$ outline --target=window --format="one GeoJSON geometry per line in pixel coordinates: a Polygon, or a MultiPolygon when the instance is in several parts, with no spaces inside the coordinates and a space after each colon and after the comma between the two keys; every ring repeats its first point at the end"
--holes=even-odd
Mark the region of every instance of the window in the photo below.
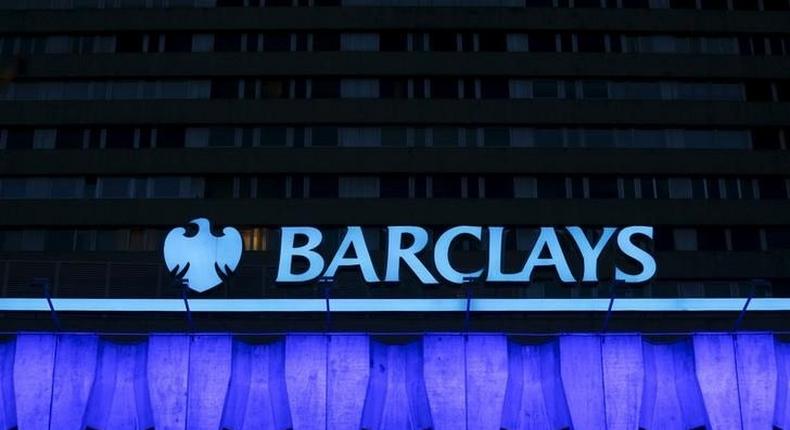
{"type": "Polygon", "coordinates": [[[105,148],[111,149],[132,149],[135,145],[135,129],[127,127],[114,127],[106,129],[105,148]]]}
{"type": "Polygon", "coordinates": [[[579,33],[577,36],[577,48],[578,52],[606,52],[605,36],[603,34],[589,33],[579,33]]]}
{"type": "Polygon", "coordinates": [[[340,46],[342,51],[379,51],[379,35],[375,33],[342,33],[340,37],[340,46]]]}
{"type": "Polygon", "coordinates": [[[408,98],[408,79],[387,78],[379,79],[379,96],[382,98],[397,98],[399,99],[408,98]]]}
{"type": "Polygon", "coordinates": [[[552,148],[563,147],[563,131],[560,129],[534,129],[533,132],[534,146],[537,147],[552,148]]]}
{"type": "Polygon", "coordinates": [[[208,146],[213,147],[231,147],[236,146],[236,141],[237,129],[230,127],[214,127],[209,130],[209,139],[208,146]]]}
{"type": "Polygon", "coordinates": [[[315,99],[328,98],[338,98],[340,95],[340,82],[336,79],[313,79],[312,84],[311,97],[315,99]]]}
{"type": "Polygon", "coordinates": [[[481,98],[486,99],[490,99],[507,98],[509,94],[509,82],[505,79],[496,79],[488,78],[486,79],[481,79],[480,84],[481,98]]]}
{"type": "Polygon", "coordinates": [[[239,98],[239,81],[236,79],[215,79],[211,81],[210,99],[235,99],[239,98]]]}
{"type": "Polygon", "coordinates": [[[787,181],[783,178],[771,177],[766,177],[758,179],[760,194],[760,198],[765,199],[788,199],[787,181]]]}
{"type": "Polygon", "coordinates": [[[340,89],[341,97],[346,98],[375,98],[379,97],[379,81],[376,79],[344,79],[340,81],[340,89]]]}
{"type": "Polygon", "coordinates": [[[99,183],[99,197],[107,199],[123,199],[132,197],[133,187],[134,182],[132,178],[120,177],[106,177],[104,178],[100,178],[99,183]]]}
{"type": "Polygon", "coordinates": [[[701,0],[701,9],[706,10],[727,10],[728,8],[727,0],[701,0]]]}
{"type": "Polygon", "coordinates": [[[238,33],[219,33],[215,34],[214,41],[214,52],[242,52],[242,34],[238,33]]]}
{"type": "Polygon", "coordinates": [[[33,149],[34,131],[29,129],[9,129],[6,133],[6,143],[5,148],[11,150],[33,149]]]}
{"type": "Polygon", "coordinates": [[[559,94],[558,93],[558,88],[557,81],[539,80],[533,82],[533,98],[557,98],[559,94]]]}
{"type": "Polygon", "coordinates": [[[438,127],[432,129],[432,146],[437,147],[450,147],[459,146],[459,140],[458,129],[454,127],[438,127]]]}
{"type": "MultiPolygon", "coordinates": [[[[484,146],[489,147],[504,147],[509,146],[510,134],[508,128],[496,127],[497,128],[490,127],[483,129],[484,146]]],[[[468,147],[472,145],[467,144],[468,147]]]]}
{"type": "Polygon", "coordinates": [[[508,34],[506,38],[506,45],[507,51],[512,52],[525,52],[529,51],[529,38],[527,34],[516,33],[514,34],[508,34]]]}
{"type": "Polygon", "coordinates": [[[529,34],[529,52],[556,52],[557,50],[555,33],[550,33],[537,32],[529,34]]]}
{"type": "Polygon", "coordinates": [[[333,127],[313,127],[311,131],[311,146],[338,146],[338,129],[333,127]]]}
{"type": "Polygon", "coordinates": [[[157,135],[156,140],[156,146],[159,148],[181,148],[185,146],[185,129],[180,127],[159,127],[156,131],[157,135]]]}
{"type": "Polygon", "coordinates": [[[457,51],[457,36],[455,32],[434,32],[430,34],[430,46],[432,51],[457,51]]]}
{"type": "Polygon", "coordinates": [[[192,51],[193,46],[192,35],[188,33],[170,33],[165,36],[165,41],[164,52],[188,52],[192,51]]]}
{"type": "Polygon", "coordinates": [[[459,98],[458,84],[458,80],[450,78],[434,78],[430,80],[431,92],[431,98],[459,98]]]}
{"type": "Polygon", "coordinates": [[[376,198],[380,197],[379,182],[379,178],[374,176],[341,176],[339,179],[339,191],[338,193],[340,198],[376,198]]]}
{"type": "Polygon", "coordinates": [[[536,198],[538,194],[537,191],[537,182],[536,178],[532,177],[524,177],[518,176],[513,179],[514,185],[514,197],[519,198],[536,198]]]}
{"type": "Polygon", "coordinates": [[[588,179],[589,194],[589,198],[594,199],[615,199],[619,197],[618,182],[616,178],[612,177],[593,177],[588,179]]]}
{"type": "Polygon", "coordinates": [[[507,50],[507,38],[504,33],[494,32],[483,32],[478,35],[479,51],[486,52],[502,52],[507,50]]]}
{"type": "Polygon", "coordinates": [[[316,32],[313,36],[313,51],[338,51],[340,48],[340,36],[338,33],[326,32],[316,32]]]}
{"type": "Polygon", "coordinates": [[[379,128],[365,127],[367,128],[339,128],[339,133],[340,145],[346,147],[370,147],[381,146],[381,129],[379,128]]]}
{"type": "Polygon", "coordinates": [[[455,175],[434,175],[432,178],[432,196],[435,198],[462,198],[462,180],[461,176],[455,175]]]}
{"type": "Polygon", "coordinates": [[[408,38],[406,33],[394,31],[385,31],[380,34],[379,39],[379,47],[380,51],[393,52],[398,52],[407,51],[408,47],[408,38]]]}
{"type": "Polygon", "coordinates": [[[309,178],[309,196],[312,198],[336,198],[338,195],[338,179],[336,176],[328,175],[311,175],[309,178]]]}
{"type": "Polygon", "coordinates": [[[116,36],[116,52],[123,53],[136,53],[143,52],[143,44],[144,38],[141,33],[122,33],[116,36]]]}
{"type": "Polygon", "coordinates": [[[204,197],[207,199],[229,199],[234,197],[234,178],[229,176],[209,176],[205,178],[204,193],[204,197]]]}
{"type": "Polygon", "coordinates": [[[181,193],[182,180],[188,180],[188,178],[174,177],[158,177],[150,179],[150,191],[149,196],[152,198],[174,198],[185,197],[185,194],[181,193]]]}
{"type": "Polygon", "coordinates": [[[288,142],[287,141],[287,133],[288,129],[285,127],[265,127],[261,129],[260,146],[286,146],[288,142]]]}
{"type": "Polygon", "coordinates": [[[782,227],[774,227],[766,229],[766,236],[768,249],[773,250],[790,250],[790,228],[782,227]]]}
{"type": "Polygon", "coordinates": [[[499,199],[514,198],[514,181],[512,177],[508,175],[489,175],[484,178],[484,190],[486,198],[499,199]]]}
{"type": "Polygon", "coordinates": [[[262,50],[266,52],[284,52],[291,51],[291,34],[286,32],[275,32],[263,34],[262,50]]]}
{"type": "Polygon", "coordinates": [[[675,250],[682,251],[696,251],[698,247],[697,244],[697,231],[694,229],[674,229],[673,231],[675,250]]]}
{"type": "Polygon", "coordinates": [[[404,175],[387,175],[379,178],[380,188],[380,197],[385,198],[405,198],[409,197],[409,177],[404,175]]]}
{"type": "Polygon", "coordinates": [[[690,199],[693,197],[692,184],[692,180],[689,178],[669,178],[669,197],[672,199],[690,199]]]}
{"type": "Polygon", "coordinates": [[[68,199],[81,198],[83,190],[83,178],[51,178],[51,189],[50,194],[51,198],[60,199],[68,199]]]}
{"type": "Polygon", "coordinates": [[[286,197],[286,178],[283,176],[259,176],[257,182],[257,198],[264,198],[281,199],[286,197]]]}
{"type": "Polygon", "coordinates": [[[719,228],[701,228],[697,230],[697,235],[698,249],[701,251],[726,251],[726,238],[723,230],[719,228]]]}
{"type": "Polygon", "coordinates": [[[587,99],[604,99],[608,98],[608,86],[606,81],[582,81],[582,87],[583,97],[587,99]]]}
{"type": "Polygon", "coordinates": [[[566,190],[566,182],[564,177],[541,177],[537,179],[537,198],[559,199],[563,199],[567,197],[566,190]]]}
{"type": "Polygon", "coordinates": [[[733,0],[733,6],[735,10],[759,10],[759,2],[754,0],[733,0]]]}
{"type": "Polygon", "coordinates": [[[730,233],[732,248],[733,251],[759,251],[761,248],[759,230],[755,228],[748,227],[730,228],[730,233]]]}
{"type": "Polygon", "coordinates": [[[675,9],[696,9],[696,0],[669,0],[670,8],[675,9]]]}

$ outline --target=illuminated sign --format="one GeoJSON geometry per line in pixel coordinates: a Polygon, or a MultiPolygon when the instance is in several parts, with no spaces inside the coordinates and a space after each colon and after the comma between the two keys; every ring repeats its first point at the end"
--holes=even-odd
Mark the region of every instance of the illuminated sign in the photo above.
{"type": "Polygon", "coordinates": [[[630,283],[644,282],[652,278],[656,271],[656,262],[652,255],[636,245],[634,240],[637,235],[652,239],[654,228],[645,226],[631,226],[623,228],[605,227],[597,241],[591,242],[580,227],[573,226],[563,228],[571,236],[578,253],[582,256],[583,271],[579,280],[573,275],[559,240],[557,229],[550,227],[541,227],[536,241],[520,270],[507,274],[502,269],[504,232],[504,227],[487,227],[488,266],[469,272],[461,272],[453,264],[450,257],[450,250],[454,242],[463,235],[482,242],[484,228],[479,226],[457,226],[449,229],[438,237],[433,247],[433,265],[437,273],[432,273],[420,258],[428,243],[428,232],[424,228],[412,226],[387,226],[386,269],[381,273],[375,271],[361,226],[350,226],[333,256],[327,263],[316,250],[322,242],[322,234],[319,229],[311,227],[283,227],[276,281],[284,283],[308,282],[321,277],[333,278],[340,268],[353,268],[360,271],[366,282],[399,282],[401,263],[414,273],[423,284],[438,284],[440,279],[457,285],[469,279],[482,279],[487,282],[510,283],[528,283],[537,267],[547,267],[555,270],[560,280],[565,283],[598,282],[598,262],[602,252],[611,242],[615,243],[620,252],[637,263],[641,268],[637,273],[630,273],[615,267],[615,280],[630,283]],[[293,264],[295,257],[307,262],[307,269],[295,274],[293,264]],[[297,239],[304,243],[296,246],[297,239]]]}
{"type": "MultiPolygon", "coordinates": [[[[400,282],[407,270],[425,285],[443,283],[459,284],[472,280],[488,283],[517,283],[527,286],[537,269],[553,271],[559,281],[566,283],[597,282],[599,271],[612,273],[614,280],[624,283],[638,283],[648,281],[656,275],[656,260],[646,249],[655,232],[648,226],[604,227],[592,238],[579,226],[539,228],[533,244],[519,260],[505,248],[505,227],[455,226],[444,231],[431,242],[429,230],[416,226],[386,226],[386,244],[381,266],[375,268],[362,226],[348,226],[335,248],[316,227],[282,227],[276,281],[283,284],[310,283],[322,278],[332,278],[341,270],[357,272],[367,283],[400,282]],[[453,261],[459,254],[451,252],[461,240],[478,241],[483,252],[478,267],[467,267],[473,263],[453,261]],[[613,252],[623,258],[609,258],[613,252]],[[609,248],[609,257],[602,258],[609,248]]],[[[131,312],[414,312],[493,312],[654,311],[741,312],[748,308],[755,311],[790,310],[790,299],[776,298],[616,298],[526,298],[458,297],[414,298],[246,298],[242,299],[192,298],[178,298],[0,298],[0,311],[131,312]]],[[[166,267],[192,290],[203,292],[220,285],[238,267],[243,251],[243,242],[239,231],[232,227],[225,227],[219,232],[212,232],[209,219],[199,218],[190,222],[188,226],[173,228],[166,237],[163,250],[166,267]]]]}
{"type": "Polygon", "coordinates": [[[241,235],[235,228],[225,227],[222,231],[222,236],[215,236],[211,231],[210,221],[204,218],[200,218],[189,222],[198,229],[193,232],[188,232],[184,227],[177,227],[170,231],[164,240],[164,257],[167,268],[176,276],[184,280],[189,288],[198,292],[203,292],[221,284],[224,278],[235,270],[241,258],[243,246],[241,235]]]}

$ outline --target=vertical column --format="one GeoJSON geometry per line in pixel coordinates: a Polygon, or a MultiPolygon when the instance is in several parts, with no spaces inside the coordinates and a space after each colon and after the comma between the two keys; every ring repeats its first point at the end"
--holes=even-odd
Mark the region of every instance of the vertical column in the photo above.
{"type": "MultiPolygon", "coordinates": [[[[221,428],[230,430],[253,429],[293,429],[287,394],[285,376],[285,342],[281,337],[273,341],[267,338],[266,343],[249,343],[236,339],[233,345],[232,369],[228,393],[223,411],[221,428]]],[[[259,339],[249,339],[254,342],[259,339]]]]}
{"type": "Polygon", "coordinates": [[[98,337],[94,335],[60,335],[57,344],[57,357],[54,368],[54,389],[52,409],[52,415],[49,420],[51,429],[76,430],[81,430],[82,421],[88,402],[96,371],[98,347],[98,337]]]}
{"type": "Polygon", "coordinates": [[[743,418],[743,429],[748,430],[754,430],[771,428],[774,413],[777,373],[773,336],[766,334],[740,334],[735,337],[738,375],[743,418]]]}
{"type": "Polygon", "coordinates": [[[326,382],[327,336],[317,335],[290,335],[285,338],[285,370],[289,403],[292,414],[294,428],[309,430],[326,430],[326,382]]]}
{"type": "Polygon", "coordinates": [[[16,409],[13,378],[14,359],[16,346],[16,341],[11,337],[0,339],[0,430],[6,430],[15,428],[17,424],[16,415],[16,409]]]}
{"type": "Polygon", "coordinates": [[[508,378],[508,345],[507,338],[502,335],[470,335],[466,344],[467,358],[467,370],[468,422],[466,428],[470,430],[499,430],[505,396],[505,391],[508,378]]]}
{"type": "Polygon", "coordinates": [[[693,344],[697,376],[712,428],[733,429],[740,428],[741,424],[740,407],[738,395],[738,384],[735,366],[735,353],[732,335],[704,334],[694,335],[693,344]]]}
{"type": "Polygon", "coordinates": [[[17,412],[17,423],[21,429],[47,429],[49,425],[50,407],[52,392],[53,374],[57,340],[56,336],[47,334],[20,334],[17,338],[16,350],[14,364],[14,384],[17,412]]]}
{"type": "Polygon", "coordinates": [[[606,428],[610,430],[631,430],[637,428],[639,423],[640,407],[644,382],[644,370],[642,344],[641,336],[636,335],[607,335],[602,340],[601,346],[606,409],[606,428]]]}
{"type": "Polygon", "coordinates": [[[424,372],[426,389],[436,430],[451,429],[459,429],[466,419],[465,402],[465,369],[464,356],[465,342],[463,336],[455,335],[427,335],[423,337],[424,349],[424,372]]]}
{"type": "Polygon", "coordinates": [[[219,429],[226,394],[230,377],[231,357],[231,337],[224,335],[204,335],[200,336],[193,336],[190,341],[188,394],[187,429],[219,429]]]}
{"type": "Polygon", "coordinates": [[[643,343],[643,354],[645,366],[645,381],[640,419],[640,427],[648,428],[694,428],[702,426],[709,428],[707,414],[695,373],[693,347],[690,339],[684,338],[670,343],[652,343],[646,339],[643,343]]]}
{"type": "Polygon", "coordinates": [[[362,428],[371,430],[386,429],[429,429],[434,427],[430,411],[423,373],[423,356],[422,339],[402,344],[385,344],[379,341],[372,341],[370,359],[371,370],[362,417],[362,428]]]}
{"type": "Polygon", "coordinates": [[[359,428],[361,422],[370,365],[369,338],[363,335],[338,335],[331,336],[328,342],[327,409],[327,427],[331,430],[342,430],[359,428]]]}
{"type": "Polygon", "coordinates": [[[567,396],[568,407],[574,426],[581,429],[606,429],[606,417],[604,405],[604,398],[603,377],[601,355],[601,337],[594,335],[572,335],[560,337],[560,364],[562,379],[562,385],[567,396]]]}
{"type": "Polygon", "coordinates": [[[98,364],[91,392],[83,420],[83,427],[102,429],[125,429],[144,430],[154,427],[148,390],[147,365],[147,339],[136,343],[118,343],[108,340],[100,340],[98,364]]]}
{"type": "MultiPolygon", "coordinates": [[[[559,354],[559,342],[555,340],[541,343],[529,343],[523,344],[511,339],[508,346],[509,370],[501,424],[501,428],[506,430],[541,428],[565,429],[572,426],[566,398],[560,377],[559,354]]],[[[530,342],[534,339],[522,339],[530,342]]]]}
{"type": "Polygon", "coordinates": [[[773,423],[776,428],[785,429],[790,428],[790,343],[784,342],[780,339],[776,338],[775,348],[777,368],[777,385],[774,416],[774,421],[773,423]]]}
{"type": "Polygon", "coordinates": [[[155,426],[157,430],[186,430],[189,357],[190,337],[185,335],[153,335],[149,338],[148,361],[148,371],[149,389],[155,426]]]}

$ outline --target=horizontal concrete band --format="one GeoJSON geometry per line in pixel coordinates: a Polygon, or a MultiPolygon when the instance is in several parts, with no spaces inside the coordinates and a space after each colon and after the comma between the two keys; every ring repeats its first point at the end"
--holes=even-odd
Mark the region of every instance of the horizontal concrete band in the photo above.
{"type": "Polygon", "coordinates": [[[430,173],[489,174],[534,174],[611,175],[614,171],[619,175],[648,173],[652,175],[786,175],[790,170],[790,151],[701,150],[685,149],[594,149],[568,148],[556,149],[522,148],[353,148],[349,147],[309,148],[280,147],[272,148],[143,149],[127,150],[38,150],[6,151],[0,161],[0,171],[5,175],[81,175],[232,174],[310,174],[323,173],[346,174],[419,174],[430,173]]]}
{"type": "MultiPolygon", "coordinates": [[[[466,299],[331,299],[327,302],[323,299],[192,299],[188,301],[191,312],[327,312],[327,303],[331,312],[464,312],[468,309],[466,299]]],[[[610,304],[610,299],[471,299],[469,310],[475,312],[569,312],[580,311],[607,312],[610,304]]],[[[706,298],[638,299],[614,299],[611,310],[627,312],[641,311],[737,312],[743,310],[747,303],[747,298],[706,298]]],[[[99,299],[53,298],[52,305],[56,311],[67,312],[182,312],[187,310],[182,299],[99,299]]],[[[1,298],[0,311],[16,311],[49,312],[50,308],[45,298],[1,298]]],[[[748,311],[790,311],[790,298],[756,298],[749,302],[748,311]]]]}
{"type": "Polygon", "coordinates": [[[224,125],[247,124],[316,124],[393,125],[414,124],[436,126],[446,124],[463,124],[469,126],[480,124],[515,125],[559,125],[576,126],[589,125],[690,126],[709,127],[713,125],[729,127],[790,125],[790,103],[654,101],[488,100],[346,100],[211,100],[111,101],[48,101],[0,102],[0,126],[88,124],[92,125],[107,124],[143,125],[162,124],[219,124],[224,125]]]}
{"type": "Polygon", "coordinates": [[[433,52],[429,54],[408,52],[267,52],[263,53],[208,53],[126,54],[98,55],[43,55],[26,57],[19,71],[18,78],[94,78],[163,77],[270,76],[303,77],[328,75],[335,76],[373,77],[392,76],[451,76],[564,77],[575,79],[582,77],[640,78],[669,79],[677,78],[734,79],[742,78],[765,79],[785,79],[790,65],[790,57],[786,56],[672,55],[639,54],[635,55],[592,53],[497,53],[488,52],[468,53],[433,52]]]}
{"type": "Polygon", "coordinates": [[[697,33],[790,33],[790,12],[744,12],[653,10],[646,14],[644,10],[558,9],[471,7],[440,8],[426,7],[345,7],[341,8],[237,8],[187,9],[124,9],[64,11],[4,11],[0,13],[0,28],[9,33],[58,32],[104,32],[118,30],[290,30],[303,29],[371,30],[392,28],[423,31],[434,29],[564,30],[663,32],[688,32],[691,27],[697,33]]]}
{"type": "Polygon", "coordinates": [[[169,226],[178,225],[199,215],[229,225],[244,226],[321,225],[445,225],[449,222],[460,225],[580,225],[729,226],[743,225],[784,226],[790,222],[790,200],[763,201],[661,200],[626,200],[608,199],[586,200],[542,199],[313,199],[156,200],[59,200],[54,208],[51,201],[4,201],[0,217],[0,227],[67,226],[169,226]]]}

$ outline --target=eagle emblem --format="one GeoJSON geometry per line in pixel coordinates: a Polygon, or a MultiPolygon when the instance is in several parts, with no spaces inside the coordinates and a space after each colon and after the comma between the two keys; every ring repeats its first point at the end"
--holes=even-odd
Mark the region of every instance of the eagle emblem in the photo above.
{"type": "Polygon", "coordinates": [[[194,291],[203,292],[219,285],[236,269],[240,260],[243,248],[242,238],[238,230],[232,227],[223,228],[221,236],[215,236],[211,231],[210,220],[203,218],[191,220],[189,224],[197,226],[197,232],[189,235],[187,229],[180,227],[172,229],[167,235],[164,242],[164,255],[166,266],[174,276],[185,281],[187,286],[194,291]]]}

